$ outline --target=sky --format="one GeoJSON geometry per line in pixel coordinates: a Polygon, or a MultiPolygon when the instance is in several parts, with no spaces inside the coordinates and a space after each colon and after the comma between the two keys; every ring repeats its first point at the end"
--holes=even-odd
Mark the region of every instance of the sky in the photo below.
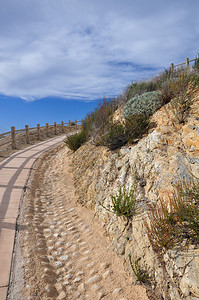
{"type": "Polygon", "coordinates": [[[172,62],[176,64],[184,62],[186,57],[194,59],[199,51],[198,39],[199,35],[199,0],[72,0],[0,0],[0,133],[9,130],[10,126],[23,127],[27,124],[59,122],[84,118],[89,111],[93,110],[99,100],[104,96],[108,98],[115,97],[122,93],[125,87],[132,82],[150,78],[169,67],[172,62]]]}

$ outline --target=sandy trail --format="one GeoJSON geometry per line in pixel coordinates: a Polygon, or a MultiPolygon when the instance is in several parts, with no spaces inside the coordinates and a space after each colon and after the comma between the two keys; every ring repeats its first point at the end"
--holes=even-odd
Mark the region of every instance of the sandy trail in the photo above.
{"type": "Polygon", "coordinates": [[[50,150],[41,157],[36,164],[29,180],[28,185],[23,201],[18,227],[18,234],[16,252],[16,258],[14,264],[14,270],[12,276],[12,284],[8,299],[16,300],[47,299],[100,299],[109,300],[113,299],[128,300],[143,300],[148,299],[146,295],[146,290],[139,285],[133,286],[131,282],[131,278],[125,273],[123,266],[123,260],[110,250],[110,243],[99,220],[93,217],[92,212],[76,203],[74,186],[72,176],[69,171],[69,164],[68,149],[62,145],[57,148],[50,150]],[[23,290],[20,285],[24,281],[23,290]]]}

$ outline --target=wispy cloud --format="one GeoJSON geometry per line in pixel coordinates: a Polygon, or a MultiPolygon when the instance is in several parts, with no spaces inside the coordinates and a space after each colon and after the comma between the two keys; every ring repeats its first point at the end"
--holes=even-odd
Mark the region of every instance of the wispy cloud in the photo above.
{"type": "Polygon", "coordinates": [[[0,6],[0,94],[20,97],[27,100],[32,100],[49,96],[56,96],[71,99],[91,100],[104,96],[115,96],[122,92],[127,83],[154,75],[168,66],[172,62],[180,62],[188,56],[193,58],[198,50],[199,21],[198,17],[199,1],[190,0],[187,8],[188,1],[170,0],[166,2],[155,0],[150,1],[120,0],[99,1],[95,0],[60,0],[56,1],[46,0],[23,0],[19,1],[11,0],[2,0],[0,6]]]}

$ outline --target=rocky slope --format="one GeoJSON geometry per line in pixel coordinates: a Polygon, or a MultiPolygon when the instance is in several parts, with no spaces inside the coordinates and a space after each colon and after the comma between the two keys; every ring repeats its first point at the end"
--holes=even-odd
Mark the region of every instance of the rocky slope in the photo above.
{"type": "Polygon", "coordinates": [[[199,179],[199,95],[197,95],[191,109],[191,113],[186,124],[177,124],[170,111],[164,107],[155,113],[150,121],[156,124],[149,134],[133,145],[124,147],[118,151],[112,152],[103,147],[97,147],[88,142],[71,155],[72,159],[71,169],[74,175],[78,201],[83,205],[93,210],[98,217],[103,220],[106,230],[112,241],[112,247],[119,255],[124,257],[127,271],[131,273],[136,283],[136,277],[131,267],[129,259],[130,253],[133,263],[138,259],[140,268],[146,270],[150,277],[150,286],[156,293],[158,300],[158,294],[165,299],[179,299],[194,300],[199,299],[199,245],[190,245],[186,249],[176,247],[166,252],[161,259],[153,250],[146,233],[144,222],[147,218],[147,213],[149,209],[149,203],[156,203],[161,198],[168,198],[169,192],[173,191],[173,183],[184,178],[188,180],[194,175],[199,179]],[[138,212],[129,222],[123,217],[118,217],[105,209],[100,205],[101,201],[105,207],[110,207],[112,195],[122,186],[130,187],[134,186],[139,205],[138,212]]]}

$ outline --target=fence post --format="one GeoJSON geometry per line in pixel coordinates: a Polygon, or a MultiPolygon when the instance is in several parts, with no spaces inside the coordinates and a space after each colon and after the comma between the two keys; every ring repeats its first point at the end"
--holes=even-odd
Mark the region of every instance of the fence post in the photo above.
{"type": "Polygon", "coordinates": [[[71,125],[71,121],[69,119],[69,128],[71,125]]]}
{"type": "Polygon", "coordinates": [[[40,124],[37,124],[37,139],[40,140],[40,124]]]}
{"type": "Polygon", "coordinates": [[[46,134],[48,138],[49,135],[49,123],[46,123],[46,134]]]}
{"type": "Polygon", "coordinates": [[[12,149],[16,149],[16,140],[15,127],[13,126],[11,127],[11,131],[12,145],[12,149]]]}
{"type": "Polygon", "coordinates": [[[62,131],[63,134],[64,132],[64,123],[65,122],[61,121],[62,131]]]}
{"type": "Polygon", "coordinates": [[[54,124],[54,134],[57,135],[57,125],[55,121],[54,124]]]}
{"type": "Polygon", "coordinates": [[[26,139],[26,143],[29,144],[30,144],[29,130],[29,125],[25,125],[26,139]]]}
{"type": "Polygon", "coordinates": [[[171,73],[174,71],[174,63],[171,63],[170,69],[171,73]]]}
{"type": "Polygon", "coordinates": [[[75,125],[77,129],[77,120],[75,120],[75,125]]]}
{"type": "Polygon", "coordinates": [[[185,60],[186,66],[187,71],[189,68],[189,58],[186,58],[186,62],[185,60]]]}

